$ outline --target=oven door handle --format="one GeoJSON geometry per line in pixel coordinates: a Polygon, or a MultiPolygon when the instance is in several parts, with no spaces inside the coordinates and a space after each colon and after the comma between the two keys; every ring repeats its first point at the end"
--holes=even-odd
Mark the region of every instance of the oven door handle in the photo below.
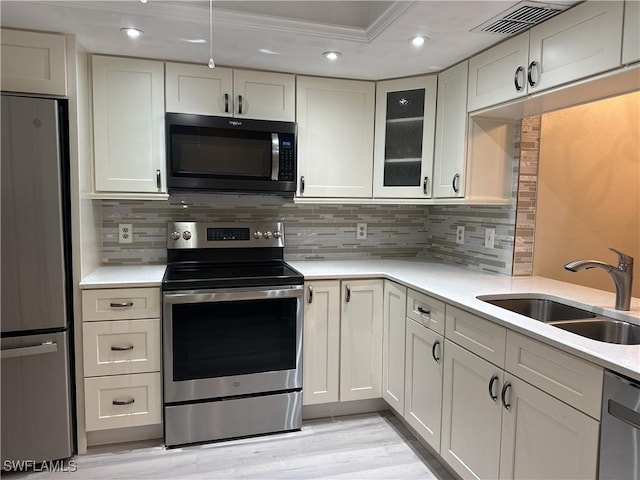
{"type": "Polygon", "coordinates": [[[288,288],[283,288],[252,290],[233,289],[227,290],[205,291],[201,292],[195,291],[164,293],[164,303],[173,304],[210,302],[234,301],[285,298],[303,298],[304,287],[301,285],[288,288]]]}

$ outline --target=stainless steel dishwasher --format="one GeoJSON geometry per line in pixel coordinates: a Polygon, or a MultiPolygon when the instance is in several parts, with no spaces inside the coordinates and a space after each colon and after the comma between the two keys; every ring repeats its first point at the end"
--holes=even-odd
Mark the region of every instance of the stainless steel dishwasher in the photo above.
{"type": "Polygon", "coordinates": [[[623,480],[640,478],[640,383],[609,371],[605,371],[604,382],[600,450],[600,459],[599,476],[600,480],[623,480]]]}

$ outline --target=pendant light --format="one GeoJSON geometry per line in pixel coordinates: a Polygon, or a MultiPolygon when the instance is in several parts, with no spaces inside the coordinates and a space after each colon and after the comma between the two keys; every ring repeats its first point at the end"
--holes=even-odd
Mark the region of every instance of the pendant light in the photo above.
{"type": "Polygon", "coordinates": [[[212,69],[215,68],[215,65],[213,57],[213,33],[212,10],[212,1],[214,0],[209,0],[209,17],[210,49],[210,57],[208,63],[208,67],[212,69]]]}

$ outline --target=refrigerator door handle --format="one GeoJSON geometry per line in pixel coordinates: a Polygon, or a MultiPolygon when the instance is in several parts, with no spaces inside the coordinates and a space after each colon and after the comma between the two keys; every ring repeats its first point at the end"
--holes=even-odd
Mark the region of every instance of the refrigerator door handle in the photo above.
{"type": "Polygon", "coordinates": [[[0,359],[4,359],[22,357],[41,354],[50,353],[58,351],[58,344],[54,342],[44,342],[37,345],[7,349],[2,350],[1,352],[0,359]]]}

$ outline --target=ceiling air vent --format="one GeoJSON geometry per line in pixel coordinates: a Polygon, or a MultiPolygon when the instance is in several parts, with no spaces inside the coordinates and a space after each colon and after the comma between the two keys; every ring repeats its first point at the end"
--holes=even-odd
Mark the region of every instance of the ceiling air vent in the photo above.
{"type": "Polygon", "coordinates": [[[556,15],[569,8],[569,5],[562,5],[525,1],[517,4],[505,11],[471,30],[475,32],[485,32],[493,34],[514,35],[530,28],[556,15]]]}

